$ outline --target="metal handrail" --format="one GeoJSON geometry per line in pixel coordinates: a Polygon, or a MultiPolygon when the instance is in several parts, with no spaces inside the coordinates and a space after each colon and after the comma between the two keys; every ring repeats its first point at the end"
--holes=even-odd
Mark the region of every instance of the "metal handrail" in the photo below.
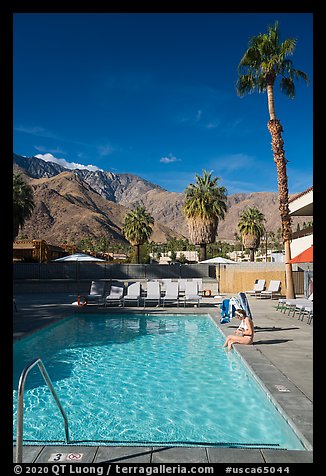
{"type": "Polygon", "coordinates": [[[23,449],[23,412],[24,390],[25,382],[28,374],[31,369],[37,364],[45,381],[49,388],[60,411],[62,415],[64,420],[65,430],[65,439],[68,444],[70,440],[69,437],[68,420],[54,388],[50,378],[47,372],[41,359],[37,358],[23,370],[20,377],[18,388],[18,395],[17,418],[16,451],[16,463],[22,463],[23,449]]]}

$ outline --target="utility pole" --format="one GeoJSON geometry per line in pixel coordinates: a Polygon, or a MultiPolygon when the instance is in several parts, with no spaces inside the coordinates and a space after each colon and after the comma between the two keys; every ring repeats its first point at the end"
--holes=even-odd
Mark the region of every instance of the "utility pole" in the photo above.
{"type": "Polygon", "coordinates": [[[267,264],[268,250],[268,233],[266,230],[265,236],[266,244],[265,242],[266,247],[265,250],[266,262],[267,264]]]}

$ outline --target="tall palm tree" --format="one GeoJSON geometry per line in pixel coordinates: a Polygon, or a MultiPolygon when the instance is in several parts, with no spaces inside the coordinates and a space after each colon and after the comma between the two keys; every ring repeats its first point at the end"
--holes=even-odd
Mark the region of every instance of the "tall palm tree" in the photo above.
{"type": "Polygon", "coordinates": [[[295,98],[295,80],[300,78],[308,83],[308,76],[303,72],[294,68],[292,62],[288,57],[294,53],[297,41],[293,37],[280,42],[278,21],[274,25],[269,27],[267,33],[252,37],[249,41],[249,47],[241,60],[238,68],[239,72],[239,77],[236,84],[237,91],[240,96],[256,91],[267,92],[269,117],[268,127],[272,141],[272,148],[277,169],[279,202],[279,209],[281,217],[283,239],[285,252],[286,286],[286,298],[294,298],[294,288],[291,264],[288,263],[291,258],[290,245],[292,233],[288,202],[288,182],[286,168],[286,160],[283,146],[284,142],[282,138],[283,128],[275,113],[274,96],[274,86],[277,78],[280,77],[280,85],[281,91],[291,98],[295,98]]]}
{"type": "Polygon", "coordinates": [[[14,242],[19,233],[19,229],[23,227],[27,219],[30,218],[35,207],[33,190],[31,186],[27,184],[23,178],[21,173],[14,173],[13,176],[13,240],[14,242]]]}
{"type": "Polygon", "coordinates": [[[260,212],[258,208],[254,207],[249,207],[243,211],[240,216],[240,220],[238,224],[239,231],[242,236],[244,247],[250,250],[250,261],[253,262],[255,250],[257,250],[259,246],[261,237],[264,235],[265,231],[264,223],[265,219],[264,214],[260,212]]]}
{"type": "Polygon", "coordinates": [[[138,205],[132,210],[127,213],[125,217],[124,226],[124,234],[126,238],[132,245],[136,247],[136,251],[137,263],[140,264],[140,246],[148,241],[152,233],[152,226],[150,226],[154,224],[154,219],[146,210],[144,206],[138,205]]]}
{"type": "Polygon", "coordinates": [[[219,220],[224,219],[225,213],[227,209],[227,190],[224,186],[219,187],[217,184],[220,179],[219,177],[212,178],[212,172],[203,171],[203,176],[196,174],[196,184],[190,184],[185,191],[185,202],[183,208],[183,212],[187,220],[191,243],[200,245],[200,261],[206,260],[206,245],[215,241],[217,235],[217,231],[219,220]]]}

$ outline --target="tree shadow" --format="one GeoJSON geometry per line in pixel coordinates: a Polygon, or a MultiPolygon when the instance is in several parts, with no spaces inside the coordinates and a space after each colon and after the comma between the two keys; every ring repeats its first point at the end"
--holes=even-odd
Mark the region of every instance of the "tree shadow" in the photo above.
{"type": "Polygon", "coordinates": [[[261,327],[255,326],[254,328],[255,332],[268,332],[281,331],[296,330],[301,328],[299,327],[284,328],[282,327],[261,327]]]}

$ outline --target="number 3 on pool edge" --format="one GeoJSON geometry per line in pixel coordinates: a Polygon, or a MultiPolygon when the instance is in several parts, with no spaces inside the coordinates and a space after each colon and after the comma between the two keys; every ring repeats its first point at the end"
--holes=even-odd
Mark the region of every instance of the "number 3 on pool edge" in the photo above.
{"type": "Polygon", "coordinates": [[[53,461],[60,461],[62,457],[64,454],[62,453],[58,453],[53,457],[53,461]]]}

